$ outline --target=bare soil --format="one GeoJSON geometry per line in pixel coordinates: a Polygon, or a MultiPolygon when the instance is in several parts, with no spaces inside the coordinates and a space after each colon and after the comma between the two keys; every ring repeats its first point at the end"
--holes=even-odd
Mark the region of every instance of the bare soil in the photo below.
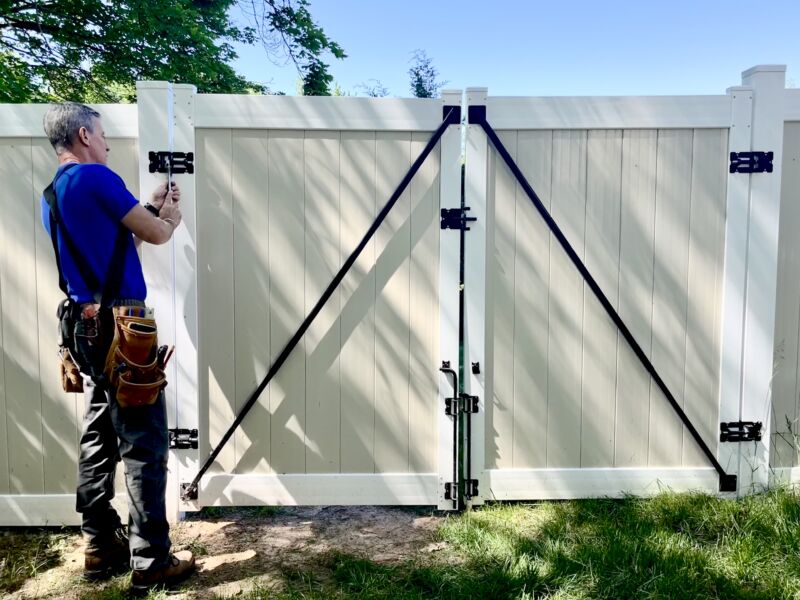
{"type": "MultiPolygon", "coordinates": [[[[202,599],[235,596],[257,585],[280,588],[284,580],[294,574],[311,571],[332,551],[365,557],[379,563],[398,563],[415,556],[437,553],[446,546],[437,540],[435,530],[443,517],[428,510],[374,507],[305,507],[279,509],[228,509],[191,515],[184,521],[174,526],[171,533],[174,549],[191,549],[197,557],[198,572],[168,597],[179,599],[202,599]]],[[[117,578],[105,584],[84,583],[81,578],[84,543],[76,531],[71,530],[61,543],[61,562],[27,580],[10,598],[54,598],[77,599],[102,595],[103,587],[123,587],[124,578],[117,578]]]]}

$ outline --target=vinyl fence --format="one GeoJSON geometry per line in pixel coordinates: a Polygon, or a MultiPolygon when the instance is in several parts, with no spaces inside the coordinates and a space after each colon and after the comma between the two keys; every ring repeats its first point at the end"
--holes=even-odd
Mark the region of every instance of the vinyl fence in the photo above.
{"type": "MultiPolygon", "coordinates": [[[[477,486],[471,505],[490,499],[562,498],[654,493],[663,487],[719,491],[718,475],[569,260],[474,117],[480,109],[630,330],[726,472],[738,475],[738,493],[748,493],[775,480],[800,480],[797,445],[800,293],[796,228],[800,222],[800,93],[784,89],[784,68],[768,66],[745,71],[742,84],[719,96],[639,98],[500,98],[480,88],[445,93],[441,99],[303,98],[199,95],[189,86],[141,81],[136,106],[100,106],[111,148],[110,165],[136,194],[146,197],[164,175],[150,172],[150,151],[194,152],[194,173],[175,175],[183,190],[184,223],[170,245],[143,250],[146,277],[164,341],[178,345],[167,388],[170,428],[198,431],[198,447],[171,452],[168,502],[172,516],[210,504],[424,504],[454,508],[444,485],[454,481],[453,419],[445,409],[453,388],[441,362],[458,369],[461,344],[464,392],[479,399],[462,455],[469,449],[469,473],[477,486]],[[464,114],[465,145],[458,124],[450,125],[296,348],[202,478],[195,499],[181,499],[182,486],[190,482],[280,352],[386,203],[450,108],[464,114]],[[464,234],[464,285],[460,283],[461,232],[440,227],[440,209],[461,209],[462,165],[470,230],[464,234]],[[772,173],[729,173],[730,152],[773,151],[772,173]],[[761,421],[764,434],[760,442],[720,442],[720,422],[761,421]]],[[[40,224],[39,196],[55,170],[55,158],[40,128],[45,105],[0,105],[0,330],[0,524],[77,523],[73,500],[83,398],[60,393],[55,366],[55,307],[60,296],[50,242],[40,224]]]]}

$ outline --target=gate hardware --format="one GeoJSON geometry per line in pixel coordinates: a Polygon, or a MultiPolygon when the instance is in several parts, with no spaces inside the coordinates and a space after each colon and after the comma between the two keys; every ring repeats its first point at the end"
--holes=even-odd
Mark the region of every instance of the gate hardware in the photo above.
{"type": "Polygon", "coordinates": [[[471,229],[467,226],[467,223],[477,221],[477,217],[466,217],[466,211],[470,210],[470,207],[464,207],[463,209],[459,208],[452,209],[442,208],[441,211],[441,230],[450,229],[468,231],[471,229]]]}
{"type": "Polygon", "coordinates": [[[478,487],[478,479],[469,479],[465,481],[465,494],[467,498],[472,498],[478,496],[479,492],[478,487]]]}
{"type": "Polygon", "coordinates": [[[730,152],[730,164],[729,173],[761,173],[765,172],[769,173],[773,173],[773,162],[774,152],[749,151],[745,152],[730,152]]]}
{"type": "Polygon", "coordinates": [[[416,159],[366,232],[364,236],[325,289],[317,302],[304,319],[292,337],[283,348],[271,365],[267,373],[257,387],[249,396],[231,425],[222,436],[216,446],[200,467],[192,482],[182,489],[181,496],[185,500],[195,496],[202,477],[208,470],[231,437],[298,344],[355,262],[386,218],[427,158],[436,146],[444,133],[450,125],[460,123],[460,116],[456,117],[456,107],[445,107],[445,118],[430,138],[425,147],[416,159]]]}
{"type": "Polygon", "coordinates": [[[457,483],[452,482],[444,483],[444,498],[447,500],[453,500],[455,503],[457,500],[457,483]]]}
{"type": "Polygon", "coordinates": [[[461,105],[444,105],[443,108],[442,115],[443,121],[447,123],[456,125],[460,124],[461,120],[461,105]]]}
{"type": "Polygon", "coordinates": [[[158,151],[159,152],[151,151],[148,153],[149,163],[149,173],[181,174],[185,173],[194,174],[194,167],[193,162],[195,153],[191,152],[186,153],[182,152],[158,151]]]}
{"type": "Polygon", "coordinates": [[[190,483],[183,483],[180,485],[181,493],[181,499],[186,500],[198,500],[198,491],[196,487],[192,488],[190,483]]]}
{"type": "Polygon", "coordinates": [[[168,430],[169,436],[169,449],[198,449],[198,429],[181,429],[173,428],[168,430]]]}
{"type": "Polygon", "coordinates": [[[445,398],[445,412],[447,416],[453,417],[459,412],[470,414],[478,413],[479,407],[479,397],[463,393],[458,397],[445,398]]]}
{"type": "Polygon", "coordinates": [[[761,441],[762,437],[762,422],[740,421],[738,422],[727,422],[720,423],[720,442],[736,442],[761,441]]]}
{"type": "MultiPolygon", "coordinates": [[[[485,118],[485,107],[483,107],[483,120],[478,122],[484,130],[492,145],[506,164],[566,254],[599,301],[620,332],[626,340],[636,356],[658,386],[681,421],[718,474],[720,491],[737,491],[737,475],[727,474],[718,460],[667,386],[646,354],[588,269],[565,235],[534,190],[494,130],[485,118]]],[[[480,108],[469,106],[469,123],[481,118],[481,111],[476,110],[473,116],[473,108],[480,108]]],[[[771,168],[771,163],[764,162],[764,169],[771,168]]],[[[766,159],[771,161],[771,153],[767,153],[766,159]]],[[[738,153],[743,158],[745,153],[738,153]]]]}
{"type": "Polygon", "coordinates": [[[476,375],[480,374],[480,363],[478,362],[474,362],[470,364],[472,368],[472,373],[476,375]]]}

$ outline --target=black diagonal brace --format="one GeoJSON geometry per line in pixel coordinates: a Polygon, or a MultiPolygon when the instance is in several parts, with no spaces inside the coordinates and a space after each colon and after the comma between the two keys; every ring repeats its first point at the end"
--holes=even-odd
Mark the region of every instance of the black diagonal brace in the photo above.
{"type": "Polygon", "coordinates": [[[533,189],[487,120],[485,112],[475,111],[470,106],[468,122],[481,125],[493,145],[513,174],[546,223],[549,228],[593,292],[625,338],[645,368],[661,390],[676,413],[720,476],[719,491],[736,491],[738,477],[734,474],[727,474],[717,459],[664,382],[647,356],[602,290],[533,189]]]}
{"type": "Polygon", "coordinates": [[[191,483],[182,488],[181,497],[184,501],[197,498],[199,482],[210,467],[224,446],[234,433],[270,382],[278,372],[357,259],[396,203],[402,194],[449,126],[460,122],[460,114],[459,107],[446,107],[443,114],[443,121],[426,145],[364,236],[325,290],[320,298],[275,360],[259,386],[251,394],[231,425],[201,467],[191,483]]]}

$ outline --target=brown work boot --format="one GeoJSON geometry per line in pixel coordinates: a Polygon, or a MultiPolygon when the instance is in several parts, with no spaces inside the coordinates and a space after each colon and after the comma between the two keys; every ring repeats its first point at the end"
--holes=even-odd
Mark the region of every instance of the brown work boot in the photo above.
{"type": "Polygon", "coordinates": [[[85,552],[84,570],[83,577],[89,581],[97,581],[107,579],[114,575],[127,571],[130,563],[129,540],[124,528],[117,528],[109,541],[103,542],[93,541],[88,543],[85,552]]]}
{"type": "Polygon", "coordinates": [[[195,567],[195,558],[190,551],[183,551],[170,555],[168,564],[158,569],[150,570],[134,570],[132,573],[132,580],[131,589],[135,594],[142,593],[147,593],[151,588],[161,585],[168,586],[179,582],[188,577],[193,571],[195,567]]]}

